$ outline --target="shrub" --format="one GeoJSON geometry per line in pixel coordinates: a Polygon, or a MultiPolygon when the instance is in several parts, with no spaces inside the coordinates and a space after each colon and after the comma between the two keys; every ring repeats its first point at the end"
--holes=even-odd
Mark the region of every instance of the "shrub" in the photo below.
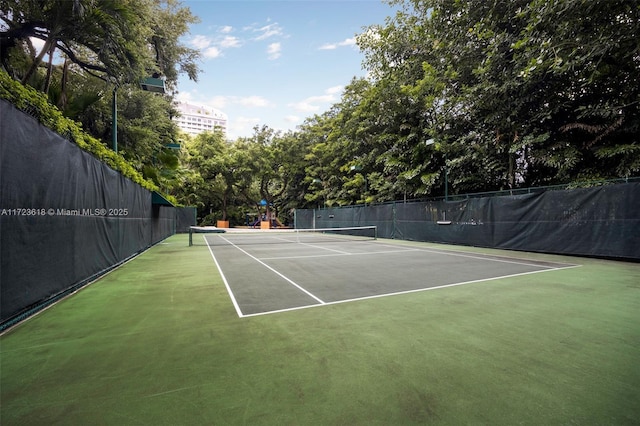
{"type": "Polygon", "coordinates": [[[17,108],[35,118],[43,125],[63,136],[113,169],[150,191],[157,191],[158,187],[152,182],[146,179],[129,163],[119,154],[109,149],[97,139],[83,131],[80,124],[64,116],[60,110],[49,103],[46,95],[28,86],[24,86],[10,77],[5,71],[0,70],[0,99],[4,99],[11,103],[17,108]]]}

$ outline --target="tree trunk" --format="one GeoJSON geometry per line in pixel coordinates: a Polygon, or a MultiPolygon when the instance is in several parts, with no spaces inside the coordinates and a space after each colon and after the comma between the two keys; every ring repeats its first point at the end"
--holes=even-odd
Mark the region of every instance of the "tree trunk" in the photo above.
{"type": "Polygon", "coordinates": [[[53,66],[53,57],[55,50],[56,43],[54,41],[50,46],[49,53],[49,57],[46,77],[43,86],[43,93],[48,94],[50,86],[52,76],[53,66]]]}
{"type": "Polygon", "coordinates": [[[50,50],[53,43],[53,38],[49,37],[46,41],[44,46],[40,53],[34,60],[31,66],[27,72],[23,77],[21,83],[25,86],[35,72],[42,61],[45,54],[50,50]]]}
{"type": "Polygon", "coordinates": [[[69,63],[68,59],[65,59],[63,66],[61,82],[61,90],[60,97],[58,101],[58,106],[60,110],[66,109],[67,105],[67,89],[68,69],[69,63]]]}

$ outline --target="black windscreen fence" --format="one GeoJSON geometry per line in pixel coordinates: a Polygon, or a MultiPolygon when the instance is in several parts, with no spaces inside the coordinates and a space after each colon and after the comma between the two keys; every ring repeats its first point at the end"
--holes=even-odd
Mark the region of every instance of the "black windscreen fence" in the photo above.
{"type": "MultiPolygon", "coordinates": [[[[155,203],[151,192],[124,177],[61,136],[42,126],[33,118],[19,111],[6,101],[0,100],[0,331],[80,287],[156,243],[177,232],[188,232],[189,226],[195,225],[195,209],[155,203]]],[[[295,224],[296,228],[320,228],[365,226],[376,225],[378,237],[552,253],[640,260],[640,182],[631,182],[583,189],[546,191],[522,195],[386,204],[296,211],[295,224]]]]}
{"type": "Polygon", "coordinates": [[[197,207],[183,207],[181,208],[176,208],[176,218],[177,222],[176,227],[176,233],[188,233],[191,226],[196,226],[197,207]]]}
{"type": "Polygon", "coordinates": [[[69,292],[85,284],[129,258],[176,232],[177,208],[153,204],[152,193],[118,173],[58,134],[42,126],[33,118],[19,111],[6,101],[0,101],[0,323],[4,328],[69,292]]]}
{"type": "Polygon", "coordinates": [[[628,182],[571,190],[550,190],[520,195],[477,198],[449,201],[441,200],[418,202],[400,202],[376,205],[329,208],[296,211],[296,228],[321,228],[376,225],[380,238],[387,238],[538,252],[635,260],[640,260],[640,182],[628,182]]]}

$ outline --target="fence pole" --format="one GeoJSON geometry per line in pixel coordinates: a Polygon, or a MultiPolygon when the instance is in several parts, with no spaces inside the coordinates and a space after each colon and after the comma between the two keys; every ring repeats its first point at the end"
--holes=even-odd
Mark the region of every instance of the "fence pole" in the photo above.
{"type": "Polygon", "coordinates": [[[395,239],[396,230],[397,222],[397,218],[396,214],[397,214],[396,208],[397,210],[396,202],[394,202],[392,206],[392,220],[391,239],[395,239]]]}

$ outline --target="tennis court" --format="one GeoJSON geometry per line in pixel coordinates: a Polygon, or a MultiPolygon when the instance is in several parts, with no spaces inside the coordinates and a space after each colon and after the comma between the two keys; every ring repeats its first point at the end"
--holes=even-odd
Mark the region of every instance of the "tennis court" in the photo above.
{"type": "Polygon", "coordinates": [[[0,417],[2,425],[81,424],[227,424],[231,425],[316,424],[340,425],[456,424],[637,424],[640,375],[637,362],[640,351],[640,266],[635,263],[411,242],[374,240],[310,243],[294,236],[293,242],[260,241],[240,244],[228,233],[195,235],[198,247],[189,247],[186,235],[174,235],[68,298],[0,336],[0,417]],[[278,305],[265,289],[279,288],[285,304],[278,305]],[[313,299],[264,265],[283,275],[326,303],[313,299]],[[244,318],[240,318],[228,295],[232,291],[244,318]],[[382,296],[412,289],[416,292],[389,297],[382,296]],[[212,255],[218,260],[227,282],[222,279],[212,255]],[[351,303],[339,303],[360,297],[369,299],[351,303]],[[268,315],[278,308],[293,310],[268,315]]]}
{"type": "Polygon", "coordinates": [[[311,230],[244,230],[195,235],[195,244],[206,244],[219,270],[238,315],[244,317],[292,310],[461,285],[514,276],[552,271],[577,266],[572,264],[526,260],[518,258],[465,253],[451,250],[428,249],[390,240],[376,239],[375,227],[311,230]]]}

